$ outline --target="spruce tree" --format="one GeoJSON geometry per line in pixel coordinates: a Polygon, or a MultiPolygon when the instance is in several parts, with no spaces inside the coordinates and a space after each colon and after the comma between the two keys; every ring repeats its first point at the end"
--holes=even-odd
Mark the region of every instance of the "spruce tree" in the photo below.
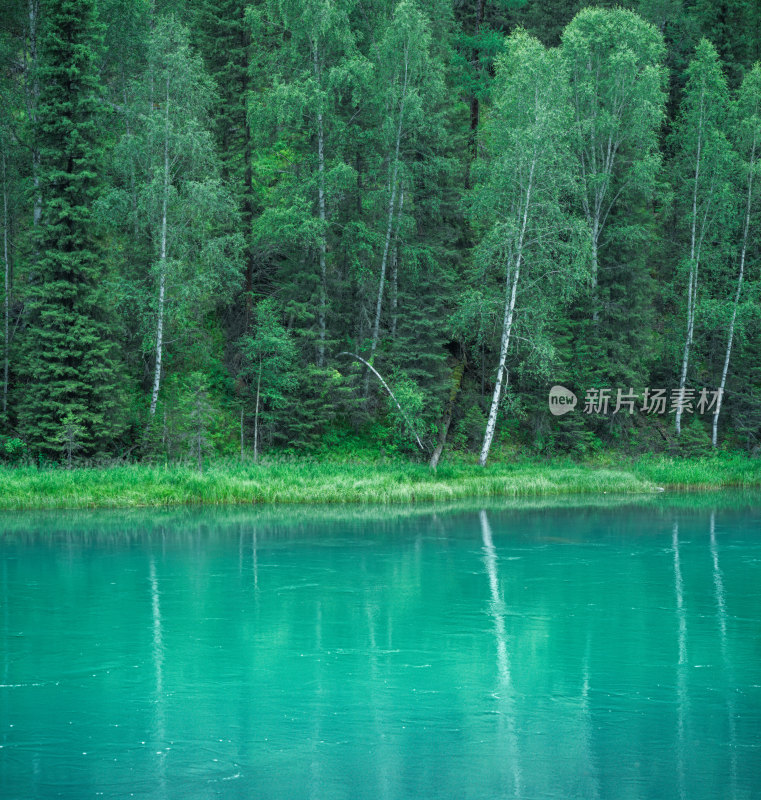
{"type": "Polygon", "coordinates": [[[98,188],[98,169],[102,143],[98,122],[100,88],[96,65],[100,40],[94,0],[58,0],[44,5],[45,31],[41,49],[39,76],[40,95],[36,115],[35,136],[40,155],[39,186],[41,201],[41,224],[37,226],[34,246],[35,258],[28,275],[24,355],[20,367],[23,384],[20,392],[19,427],[34,450],[53,458],[63,457],[60,439],[64,426],[74,424],[80,432],[81,455],[88,456],[108,448],[118,428],[117,360],[109,323],[101,257],[91,215],[98,188]]]}
{"type": "Polygon", "coordinates": [[[252,185],[252,161],[255,156],[252,134],[247,115],[248,94],[252,87],[251,32],[245,16],[248,3],[244,0],[199,0],[196,23],[193,29],[208,72],[217,87],[212,110],[217,148],[221,165],[221,175],[235,198],[241,217],[241,232],[245,240],[245,266],[241,287],[246,294],[244,319],[238,321],[245,331],[251,321],[253,314],[253,293],[257,290],[258,252],[252,240],[252,225],[257,208],[252,185]]]}

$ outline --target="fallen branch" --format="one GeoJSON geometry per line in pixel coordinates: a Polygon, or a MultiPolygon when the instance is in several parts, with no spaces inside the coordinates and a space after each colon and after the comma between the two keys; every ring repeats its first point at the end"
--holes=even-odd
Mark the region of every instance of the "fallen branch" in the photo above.
{"type": "Polygon", "coordinates": [[[373,366],[366,360],[357,354],[347,351],[343,351],[337,356],[349,356],[363,363],[379,380],[390,396],[396,404],[410,431],[413,435],[421,451],[426,452],[426,450],[414,429],[409,419],[403,410],[397,399],[386,382],[373,366]]]}

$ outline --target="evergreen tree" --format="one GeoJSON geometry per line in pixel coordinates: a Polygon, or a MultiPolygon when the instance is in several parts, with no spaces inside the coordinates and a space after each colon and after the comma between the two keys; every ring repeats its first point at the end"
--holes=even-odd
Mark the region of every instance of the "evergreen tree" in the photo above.
{"type": "Polygon", "coordinates": [[[761,8],[756,0],[692,0],[691,13],[698,29],[699,33],[711,41],[724,65],[730,85],[734,88],[738,87],[744,74],[760,56],[761,38],[761,8]]]}
{"type": "Polygon", "coordinates": [[[241,221],[241,231],[245,244],[245,264],[241,288],[245,293],[243,319],[236,319],[237,325],[243,329],[247,327],[252,315],[254,292],[259,290],[262,281],[260,257],[253,240],[253,223],[257,208],[252,184],[253,180],[254,141],[247,114],[249,94],[252,88],[252,47],[250,26],[246,19],[246,9],[249,4],[243,0],[197,0],[198,9],[194,20],[193,33],[204,59],[207,70],[217,89],[211,112],[220,163],[221,175],[236,201],[241,221]]]}
{"type": "MultiPolygon", "coordinates": [[[[29,187],[28,174],[29,165],[20,127],[13,113],[21,104],[21,87],[8,78],[9,70],[3,70],[0,74],[0,96],[4,102],[0,108],[0,262],[2,266],[0,281],[1,326],[0,377],[0,430],[8,427],[11,423],[9,390],[11,381],[11,348],[19,320],[19,307],[16,301],[15,281],[19,252],[24,230],[23,221],[28,209],[24,196],[29,187]]],[[[15,43],[12,37],[0,36],[0,63],[6,65],[11,61],[15,43]]]]}
{"type": "Polygon", "coordinates": [[[58,438],[65,421],[80,430],[82,454],[90,455],[107,449],[119,431],[120,412],[117,352],[111,338],[109,302],[98,242],[94,233],[92,207],[97,197],[99,166],[102,156],[99,111],[101,91],[96,70],[101,33],[96,20],[94,0],[62,0],[45,4],[45,34],[41,49],[39,75],[40,96],[36,110],[35,133],[40,156],[39,173],[41,216],[34,243],[37,257],[29,272],[25,296],[26,325],[19,400],[19,428],[37,451],[56,458],[61,455],[58,438]]]}
{"type": "Polygon", "coordinates": [[[18,346],[23,305],[19,289],[31,249],[32,232],[40,217],[39,182],[39,146],[35,143],[34,126],[39,92],[38,71],[39,0],[17,0],[9,3],[0,30],[0,161],[2,235],[2,278],[0,282],[0,296],[2,300],[2,399],[0,406],[0,421],[9,430],[15,426],[15,405],[12,391],[19,354],[18,346]]]}
{"type": "Polygon", "coordinates": [[[254,460],[256,461],[261,450],[261,435],[262,421],[271,426],[278,421],[278,415],[286,411],[291,403],[298,402],[292,393],[297,383],[294,371],[296,352],[292,337],[281,323],[278,311],[270,298],[259,302],[256,307],[253,333],[242,338],[241,347],[243,359],[241,374],[246,383],[248,394],[254,405],[254,434],[253,438],[254,460]]]}
{"type": "Polygon", "coordinates": [[[2,396],[0,408],[0,422],[5,426],[8,416],[8,398],[10,363],[11,327],[11,319],[13,300],[13,268],[12,261],[13,239],[13,210],[14,190],[18,183],[14,181],[12,152],[10,138],[7,130],[0,128],[0,190],[2,194],[2,257],[2,341],[3,345],[2,358],[2,396]]]}

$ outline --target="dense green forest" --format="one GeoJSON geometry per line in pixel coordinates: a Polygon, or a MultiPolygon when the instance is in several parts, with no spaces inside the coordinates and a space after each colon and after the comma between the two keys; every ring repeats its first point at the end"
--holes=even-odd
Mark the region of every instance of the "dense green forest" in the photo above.
{"type": "Polygon", "coordinates": [[[0,126],[2,217],[0,460],[87,463],[127,460],[199,460],[207,456],[401,451],[436,462],[443,452],[504,459],[518,453],[588,456],[606,448],[623,453],[710,451],[712,447],[757,452],[761,446],[761,281],[761,5],[755,0],[633,0],[627,3],[512,0],[3,0],[0,36],[0,126]],[[551,413],[547,391],[557,383],[576,393],[578,406],[560,417],[551,413]]]}

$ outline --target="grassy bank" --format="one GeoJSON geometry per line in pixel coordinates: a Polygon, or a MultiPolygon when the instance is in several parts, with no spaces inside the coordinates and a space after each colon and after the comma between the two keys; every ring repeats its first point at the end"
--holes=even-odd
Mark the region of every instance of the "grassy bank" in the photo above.
{"type": "Polygon", "coordinates": [[[346,463],[307,461],[275,462],[259,464],[221,463],[209,466],[202,475],[189,467],[132,465],[103,468],[64,469],[0,468],[0,510],[86,508],[120,508],[192,504],[277,503],[387,503],[434,502],[479,497],[524,497],[568,494],[651,493],[659,487],[666,489],[698,489],[761,486],[761,459],[727,456],[689,461],[651,458],[625,463],[575,464],[563,461],[523,461],[507,464],[492,464],[485,470],[468,463],[442,465],[434,475],[423,465],[403,462],[367,463],[346,463]]]}
{"type": "Polygon", "coordinates": [[[707,490],[731,487],[744,488],[761,487],[761,458],[752,458],[736,455],[724,455],[711,458],[693,459],[679,459],[662,457],[641,459],[633,463],[631,467],[633,474],[641,479],[672,490],[707,490]]]}

